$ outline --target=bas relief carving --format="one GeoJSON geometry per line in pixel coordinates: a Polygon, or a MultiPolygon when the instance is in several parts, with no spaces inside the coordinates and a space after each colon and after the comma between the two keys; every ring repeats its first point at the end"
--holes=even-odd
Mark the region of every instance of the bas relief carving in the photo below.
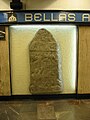
{"type": "Polygon", "coordinates": [[[59,47],[53,36],[50,32],[45,29],[40,29],[35,35],[33,39],[30,44],[29,48],[30,58],[30,85],[29,89],[32,94],[50,94],[60,93],[63,89],[62,71],[61,66],[61,57],[59,47]]]}

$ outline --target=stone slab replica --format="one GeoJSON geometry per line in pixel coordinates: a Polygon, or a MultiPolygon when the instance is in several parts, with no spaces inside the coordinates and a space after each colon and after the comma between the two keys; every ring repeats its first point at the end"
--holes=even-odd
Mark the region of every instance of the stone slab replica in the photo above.
{"type": "Polygon", "coordinates": [[[62,75],[61,64],[61,60],[60,51],[58,46],[55,40],[50,32],[45,29],[40,29],[36,34],[32,41],[31,42],[29,47],[30,57],[30,88],[29,88],[31,93],[34,94],[48,94],[52,93],[50,94],[60,93],[62,91],[63,87],[62,75]]]}

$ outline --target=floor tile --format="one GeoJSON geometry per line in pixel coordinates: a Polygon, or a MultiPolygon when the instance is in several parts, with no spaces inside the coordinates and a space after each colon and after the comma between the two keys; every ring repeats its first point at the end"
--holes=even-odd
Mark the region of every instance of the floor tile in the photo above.
{"type": "Polygon", "coordinates": [[[24,104],[26,103],[22,104],[20,111],[21,112],[37,112],[37,104],[34,102],[30,102],[32,103],[27,104],[29,103],[24,104]]]}
{"type": "Polygon", "coordinates": [[[24,112],[20,114],[21,118],[21,120],[37,120],[37,113],[33,112],[24,112]]]}
{"type": "Polygon", "coordinates": [[[0,113],[0,120],[9,120],[9,119],[6,113],[0,113]]]}
{"type": "Polygon", "coordinates": [[[45,104],[38,104],[37,107],[37,114],[38,120],[56,120],[55,111],[54,110],[54,106],[53,105],[45,104]]]}
{"type": "Polygon", "coordinates": [[[71,99],[73,100],[68,100],[64,99],[66,100],[25,100],[21,101],[23,100],[15,101],[0,101],[0,120],[90,120],[90,99],[82,100],[84,99],[80,100],[71,99]]]}

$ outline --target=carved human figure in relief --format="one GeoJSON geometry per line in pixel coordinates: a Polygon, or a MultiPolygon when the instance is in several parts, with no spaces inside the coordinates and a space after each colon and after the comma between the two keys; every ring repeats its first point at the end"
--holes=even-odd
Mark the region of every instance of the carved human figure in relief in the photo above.
{"type": "Polygon", "coordinates": [[[63,89],[62,71],[61,66],[61,57],[59,48],[55,40],[50,32],[45,29],[40,29],[35,35],[33,39],[30,44],[29,48],[30,58],[30,85],[29,89],[32,94],[48,94],[52,93],[50,94],[60,93],[63,89]]]}

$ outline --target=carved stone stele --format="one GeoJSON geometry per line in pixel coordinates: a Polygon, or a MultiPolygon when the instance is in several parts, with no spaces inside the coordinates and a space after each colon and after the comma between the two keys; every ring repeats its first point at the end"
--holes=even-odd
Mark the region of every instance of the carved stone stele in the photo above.
{"type": "Polygon", "coordinates": [[[60,93],[62,91],[63,85],[61,67],[61,56],[59,52],[60,52],[59,48],[55,40],[50,32],[45,29],[40,29],[36,34],[32,41],[31,42],[29,47],[30,57],[30,86],[29,88],[31,93],[34,94],[48,94],[52,93],[50,94],[60,93]]]}

